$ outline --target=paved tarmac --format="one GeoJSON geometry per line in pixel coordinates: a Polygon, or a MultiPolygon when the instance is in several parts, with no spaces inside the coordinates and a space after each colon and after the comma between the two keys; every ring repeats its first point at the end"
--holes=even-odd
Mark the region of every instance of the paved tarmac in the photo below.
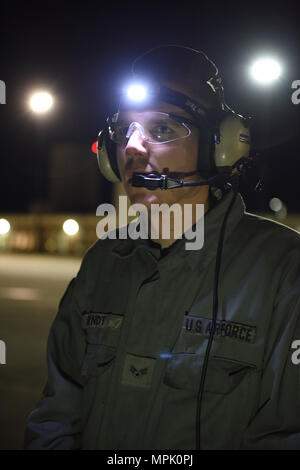
{"type": "Polygon", "coordinates": [[[46,342],[50,326],[57,312],[59,302],[69,282],[77,273],[82,259],[47,255],[15,254],[0,254],[0,340],[4,341],[6,352],[5,364],[1,364],[1,353],[0,357],[0,450],[22,449],[25,421],[27,416],[34,408],[36,403],[41,397],[41,393],[46,380],[46,342]]]}

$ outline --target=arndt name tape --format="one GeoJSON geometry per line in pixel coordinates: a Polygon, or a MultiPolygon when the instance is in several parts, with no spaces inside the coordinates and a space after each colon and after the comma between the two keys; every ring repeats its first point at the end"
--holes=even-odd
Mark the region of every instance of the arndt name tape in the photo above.
{"type": "Polygon", "coordinates": [[[121,326],[123,319],[123,315],[113,313],[109,312],[110,313],[94,312],[83,312],[83,328],[118,328],[121,326]]]}
{"type": "MultiPolygon", "coordinates": [[[[253,343],[255,341],[256,333],[256,327],[240,323],[222,320],[217,320],[216,325],[215,334],[216,336],[227,337],[236,340],[253,343]]],[[[184,318],[183,325],[182,327],[185,333],[190,334],[200,334],[208,336],[210,334],[212,326],[212,320],[210,319],[204,318],[189,314],[186,314],[184,318]]]]}

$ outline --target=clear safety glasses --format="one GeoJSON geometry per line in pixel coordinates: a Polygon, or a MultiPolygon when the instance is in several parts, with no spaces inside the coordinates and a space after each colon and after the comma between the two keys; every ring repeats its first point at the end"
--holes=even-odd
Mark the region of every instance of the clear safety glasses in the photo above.
{"type": "Polygon", "coordinates": [[[107,120],[109,124],[108,128],[110,137],[113,142],[122,145],[126,145],[133,133],[138,132],[145,141],[152,144],[160,144],[172,142],[180,139],[187,138],[192,132],[191,127],[196,124],[183,117],[170,113],[157,112],[153,111],[146,111],[139,113],[116,113],[111,120],[107,120]]]}

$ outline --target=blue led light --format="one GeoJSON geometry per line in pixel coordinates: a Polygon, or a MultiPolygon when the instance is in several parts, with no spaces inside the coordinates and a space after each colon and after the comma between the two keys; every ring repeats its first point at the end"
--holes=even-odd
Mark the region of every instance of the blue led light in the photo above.
{"type": "Polygon", "coordinates": [[[162,353],[158,356],[161,358],[171,358],[172,356],[172,354],[170,353],[162,353]]]}

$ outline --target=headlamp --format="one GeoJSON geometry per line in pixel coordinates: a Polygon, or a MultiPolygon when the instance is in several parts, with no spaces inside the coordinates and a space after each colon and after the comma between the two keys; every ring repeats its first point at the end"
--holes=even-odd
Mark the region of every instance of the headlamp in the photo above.
{"type": "Polygon", "coordinates": [[[140,83],[136,82],[128,85],[124,90],[123,94],[121,95],[119,109],[127,109],[131,107],[143,107],[146,105],[155,104],[159,102],[165,102],[179,107],[194,117],[199,122],[209,125],[213,123],[211,112],[205,108],[195,100],[188,96],[167,87],[160,85],[157,83],[140,83]]]}
{"type": "Polygon", "coordinates": [[[144,102],[146,98],[147,94],[147,90],[146,87],[140,84],[132,84],[127,88],[126,93],[128,100],[132,102],[144,102]]]}

